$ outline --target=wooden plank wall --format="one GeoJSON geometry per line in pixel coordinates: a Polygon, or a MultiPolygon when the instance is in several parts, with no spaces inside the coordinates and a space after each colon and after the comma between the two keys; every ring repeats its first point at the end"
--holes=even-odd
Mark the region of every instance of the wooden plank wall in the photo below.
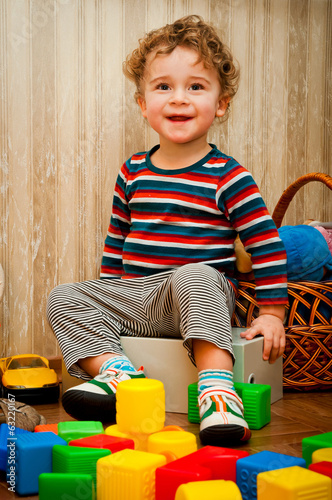
{"type": "MultiPolygon", "coordinates": [[[[271,212],[285,188],[301,174],[316,171],[331,173],[331,45],[331,0],[0,0],[1,146],[1,203],[0,260],[5,272],[5,293],[0,308],[1,356],[31,351],[48,356],[59,355],[59,349],[46,321],[45,308],[49,292],[57,283],[97,278],[104,239],[108,225],[114,184],[119,167],[133,152],[145,150],[156,143],[157,137],[142,120],[133,97],[133,87],[122,75],[121,63],[144,32],[188,14],[199,14],[219,28],[240,64],[242,73],[240,89],[235,99],[229,120],[211,131],[210,140],[225,152],[234,156],[252,172],[271,212]]],[[[307,218],[331,220],[331,195],[322,184],[312,183],[298,193],[284,222],[291,224],[301,223],[307,218]]]]}

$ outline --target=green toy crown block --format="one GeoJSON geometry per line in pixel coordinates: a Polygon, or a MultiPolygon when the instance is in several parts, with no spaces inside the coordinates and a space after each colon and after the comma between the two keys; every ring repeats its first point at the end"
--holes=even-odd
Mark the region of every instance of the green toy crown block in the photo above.
{"type": "Polygon", "coordinates": [[[250,383],[234,383],[235,390],[242,400],[244,408],[244,418],[248,424],[249,428],[253,430],[259,430],[271,421],[271,389],[270,385],[250,383]]]}
{"type": "Polygon", "coordinates": [[[327,432],[329,433],[324,433],[304,438],[302,441],[302,455],[306,462],[307,468],[311,464],[312,460],[312,453],[317,450],[323,448],[332,448],[332,432],[327,432]]]}
{"type": "Polygon", "coordinates": [[[65,422],[60,422],[58,425],[58,435],[68,443],[69,441],[80,438],[102,433],[104,433],[104,431],[102,423],[98,421],[69,421],[65,422]]]}
{"type": "Polygon", "coordinates": [[[53,473],[42,473],[39,477],[39,500],[57,500],[61,499],[82,500],[80,499],[89,500],[95,500],[96,497],[95,492],[95,487],[92,476],[88,474],[53,473]]]}
{"type": "MultiPolygon", "coordinates": [[[[263,384],[234,383],[235,390],[242,399],[244,407],[244,417],[250,429],[255,430],[261,429],[264,426],[271,421],[271,386],[263,384]]],[[[192,423],[200,423],[199,409],[198,404],[198,382],[188,385],[188,420],[192,423]]]]}
{"type": "Polygon", "coordinates": [[[53,463],[52,469],[53,473],[57,473],[88,474],[92,476],[95,486],[96,484],[96,464],[99,459],[111,454],[111,450],[100,448],[90,448],[84,447],[64,446],[57,445],[53,447],[53,451],[52,455],[53,463]],[[60,448],[64,448],[64,452],[60,449],[60,448]]]}

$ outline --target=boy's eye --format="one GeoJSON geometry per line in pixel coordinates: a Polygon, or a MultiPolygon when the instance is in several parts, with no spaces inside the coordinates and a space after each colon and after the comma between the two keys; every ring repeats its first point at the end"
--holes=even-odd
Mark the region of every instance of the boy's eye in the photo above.
{"type": "Polygon", "coordinates": [[[166,84],[162,83],[158,85],[157,88],[159,90],[169,90],[169,86],[166,84]]]}
{"type": "Polygon", "coordinates": [[[191,90],[202,90],[203,88],[204,87],[200,84],[194,83],[196,84],[192,84],[190,87],[191,90]]]}

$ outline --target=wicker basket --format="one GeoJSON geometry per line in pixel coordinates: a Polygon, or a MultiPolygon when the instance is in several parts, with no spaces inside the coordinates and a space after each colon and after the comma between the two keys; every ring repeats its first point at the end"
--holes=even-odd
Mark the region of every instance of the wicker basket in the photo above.
{"type": "MultiPolygon", "coordinates": [[[[287,319],[285,327],[286,335],[286,346],[283,358],[283,384],[285,389],[294,389],[302,391],[332,389],[332,281],[317,282],[301,281],[301,282],[288,282],[289,305],[287,309],[287,319]]],[[[252,321],[258,314],[258,309],[255,297],[255,283],[250,281],[239,281],[239,293],[233,318],[233,326],[244,327],[249,327],[252,321]]],[[[302,176],[284,191],[273,213],[272,217],[279,228],[287,208],[297,191],[308,182],[315,181],[323,182],[328,188],[332,190],[332,177],[325,174],[315,173],[302,176]]]]}

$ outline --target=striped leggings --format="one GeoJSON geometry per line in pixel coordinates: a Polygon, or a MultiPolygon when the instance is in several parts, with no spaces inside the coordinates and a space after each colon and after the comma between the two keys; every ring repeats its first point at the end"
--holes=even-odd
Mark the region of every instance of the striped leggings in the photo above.
{"type": "Polygon", "coordinates": [[[87,380],[91,378],[76,362],[82,358],[100,355],[109,352],[123,355],[120,336],[159,337],[183,338],[185,347],[191,360],[195,364],[192,348],[192,339],[200,339],[208,341],[230,352],[233,357],[231,327],[231,319],[235,302],[234,291],[225,276],[213,268],[203,264],[188,264],[179,268],[146,277],[131,279],[112,279],[94,280],[77,283],[59,285],[50,294],[47,307],[48,319],[59,343],[67,369],[71,375],[87,380]]]}

